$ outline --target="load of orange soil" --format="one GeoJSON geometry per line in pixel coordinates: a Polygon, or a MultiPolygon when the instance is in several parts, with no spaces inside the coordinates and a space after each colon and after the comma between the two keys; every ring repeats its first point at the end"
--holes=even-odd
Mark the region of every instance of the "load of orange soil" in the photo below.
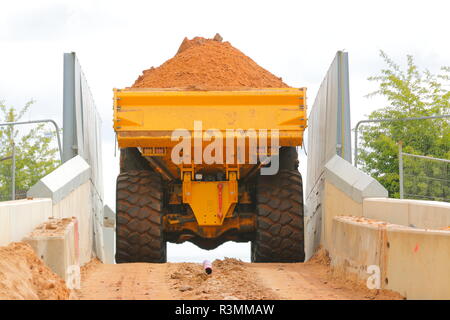
{"type": "Polygon", "coordinates": [[[228,42],[222,42],[222,38],[218,34],[212,39],[208,39],[197,37],[190,40],[185,38],[175,56],[158,67],[145,70],[141,76],[133,84],[132,88],[181,88],[189,90],[227,90],[251,88],[279,88],[288,87],[282,80],[258,65],[251,59],[235,48],[228,42]]]}
{"type": "Polygon", "coordinates": [[[16,300],[20,299],[31,300],[57,300],[68,299],[70,293],[62,279],[54,273],[37,257],[29,244],[21,243],[13,243],[5,247],[0,247],[0,300],[16,300]]]}

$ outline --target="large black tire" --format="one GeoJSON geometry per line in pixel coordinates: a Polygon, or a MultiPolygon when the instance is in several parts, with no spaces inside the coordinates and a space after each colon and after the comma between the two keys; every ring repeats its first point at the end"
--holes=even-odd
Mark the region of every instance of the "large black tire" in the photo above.
{"type": "Polygon", "coordinates": [[[284,150],[280,150],[280,171],[275,175],[258,176],[256,195],[257,228],[254,240],[251,245],[251,258],[252,262],[303,262],[305,257],[304,250],[303,193],[301,176],[297,169],[298,164],[296,148],[284,148],[284,150]]]}
{"type": "Polygon", "coordinates": [[[140,171],[136,170],[121,173],[117,179],[116,210],[116,263],[142,262],[161,263],[166,262],[167,258],[166,242],[164,238],[162,221],[163,199],[163,188],[161,178],[158,174],[146,170],[140,171]]]}

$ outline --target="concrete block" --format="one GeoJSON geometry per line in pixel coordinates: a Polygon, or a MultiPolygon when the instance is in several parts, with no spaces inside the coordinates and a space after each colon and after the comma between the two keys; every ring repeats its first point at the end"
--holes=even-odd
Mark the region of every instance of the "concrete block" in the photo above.
{"type": "Polygon", "coordinates": [[[93,213],[91,201],[91,182],[87,181],[67,195],[64,199],[53,205],[53,212],[54,218],[59,219],[71,217],[76,217],[78,222],[79,234],[80,238],[79,242],[80,248],[80,265],[84,265],[91,260],[93,254],[94,232],[93,223],[94,225],[93,213]]]}
{"type": "Polygon", "coordinates": [[[31,245],[31,246],[36,253],[45,263],[49,267],[64,280],[68,282],[74,266],[79,266],[78,237],[76,225],[78,221],[74,218],[66,218],[64,219],[50,219],[40,225],[31,233],[24,237],[23,241],[31,245]]]}
{"type": "Polygon", "coordinates": [[[4,246],[12,242],[20,241],[24,236],[32,231],[36,226],[45,221],[52,216],[52,203],[51,199],[24,199],[22,200],[0,202],[0,246],[4,246]]]}
{"type": "Polygon", "coordinates": [[[391,223],[405,226],[409,226],[409,205],[408,201],[404,200],[384,198],[368,198],[363,200],[363,216],[370,219],[375,219],[385,221],[391,223]]]}
{"type": "Polygon", "coordinates": [[[325,191],[322,196],[321,202],[323,206],[322,217],[321,243],[325,249],[329,249],[331,245],[333,218],[340,215],[362,216],[363,212],[363,199],[368,195],[373,195],[382,196],[387,195],[387,190],[383,187],[374,179],[353,166],[349,162],[336,155],[329,160],[325,166],[325,191]]]}
{"type": "Polygon", "coordinates": [[[324,207],[322,221],[321,242],[323,247],[328,250],[332,247],[332,235],[333,217],[344,215],[353,216],[362,216],[363,209],[362,204],[356,201],[340,189],[333,184],[325,180],[325,188],[323,205],[324,207]]]}
{"type": "Polygon", "coordinates": [[[64,163],[45,177],[40,180],[27,192],[27,196],[32,197],[44,197],[52,199],[53,203],[57,203],[63,199],[74,190],[90,179],[90,166],[81,156],[77,156],[64,163]]]}
{"type": "Polygon", "coordinates": [[[9,212],[1,208],[0,209],[0,246],[4,246],[8,245],[11,241],[11,227],[10,216],[9,212]]]}
{"type": "Polygon", "coordinates": [[[116,246],[115,235],[115,229],[116,217],[115,213],[108,205],[104,205],[103,212],[103,224],[102,228],[103,244],[104,258],[103,262],[109,264],[115,264],[115,250],[116,246]]]}
{"type": "Polygon", "coordinates": [[[364,175],[359,178],[357,182],[353,186],[353,193],[352,197],[358,201],[361,201],[366,198],[373,197],[381,197],[388,198],[388,192],[378,181],[367,175],[364,175]]]}
{"type": "Polygon", "coordinates": [[[365,197],[388,197],[388,191],[377,181],[360,170],[351,165],[351,164],[337,155],[329,160],[325,166],[325,179],[349,196],[357,202],[361,203],[365,197]]]}
{"type": "Polygon", "coordinates": [[[348,195],[353,197],[353,185],[357,183],[365,174],[355,168],[348,162],[337,155],[335,155],[326,163],[325,168],[325,179],[337,187],[342,191],[348,195]]]}
{"type": "Polygon", "coordinates": [[[387,260],[387,268],[386,277],[384,281],[386,288],[398,292],[408,299],[450,299],[450,231],[441,231],[393,227],[388,229],[387,237],[389,244],[387,260]]]}
{"type": "Polygon", "coordinates": [[[103,225],[104,227],[115,228],[116,219],[116,215],[114,211],[107,205],[104,205],[103,212],[103,216],[104,220],[103,221],[103,225]]]}
{"type": "Polygon", "coordinates": [[[110,264],[114,264],[115,262],[116,240],[115,228],[105,227],[103,227],[104,251],[104,259],[103,263],[110,264]]]}
{"type": "Polygon", "coordinates": [[[383,268],[383,254],[385,251],[385,247],[383,243],[383,234],[385,226],[377,223],[370,223],[363,218],[340,216],[333,219],[333,243],[330,251],[331,257],[331,265],[333,269],[333,273],[345,278],[365,282],[370,275],[367,271],[369,266],[374,265],[383,268]]]}
{"type": "Polygon", "coordinates": [[[441,229],[450,226],[450,204],[442,202],[402,199],[380,198],[365,198],[363,204],[363,215],[368,218],[381,220],[400,225],[426,229],[441,229]]]}
{"type": "Polygon", "coordinates": [[[371,265],[378,266],[380,271],[380,288],[389,289],[399,293],[408,299],[450,299],[450,231],[438,230],[429,230],[407,227],[361,217],[338,216],[333,219],[332,238],[329,249],[333,271],[348,280],[355,280],[364,283],[368,277],[367,268],[371,265]]]}
{"type": "Polygon", "coordinates": [[[429,201],[415,200],[408,200],[409,206],[409,224],[418,228],[431,229],[441,229],[450,226],[450,203],[444,202],[429,201]]]}

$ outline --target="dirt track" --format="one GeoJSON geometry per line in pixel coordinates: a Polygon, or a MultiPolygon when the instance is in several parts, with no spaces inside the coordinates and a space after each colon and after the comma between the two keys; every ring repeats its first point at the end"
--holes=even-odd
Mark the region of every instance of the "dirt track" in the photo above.
{"type": "Polygon", "coordinates": [[[223,299],[227,300],[244,299],[402,299],[395,293],[374,290],[370,291],[362,286],[357,286],[352,283],[347,283],[331,277],[328,266],[318,263],[306,263],[284,264],[279,263],[265,264],[253,264],[245,263],[232,259],[214,261],[212,274],[208,276],[204,273],[200,264],[188,263],[148,264],[142,263],[134,264],[105,265],[98,263],[93,263],[83,270],[82,277],[82,287],[73,294],[72,299],[203,299],[223,299]]]}

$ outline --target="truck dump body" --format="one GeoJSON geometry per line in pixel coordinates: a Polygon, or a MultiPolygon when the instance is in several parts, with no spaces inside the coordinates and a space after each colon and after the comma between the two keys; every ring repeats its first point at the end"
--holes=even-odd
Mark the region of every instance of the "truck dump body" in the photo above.
{"type": "Polygon", "coordinates": [[[303,134],[306,127],[306,89],[286,88],[279,89],[264,89],[229,91],[179,91],[155,89],[134,89],[114,90],[114,127],[118,136],[119,147],[171,147],[177,143],[171,140],[172,131],[182,128],[194,132],[194,121],[202,121],[203,130],[217,129],[224,133],[228,129],[258,130],[262,129],[279,130],[280,146],[298,146],[302,144],[303,134]]]}

